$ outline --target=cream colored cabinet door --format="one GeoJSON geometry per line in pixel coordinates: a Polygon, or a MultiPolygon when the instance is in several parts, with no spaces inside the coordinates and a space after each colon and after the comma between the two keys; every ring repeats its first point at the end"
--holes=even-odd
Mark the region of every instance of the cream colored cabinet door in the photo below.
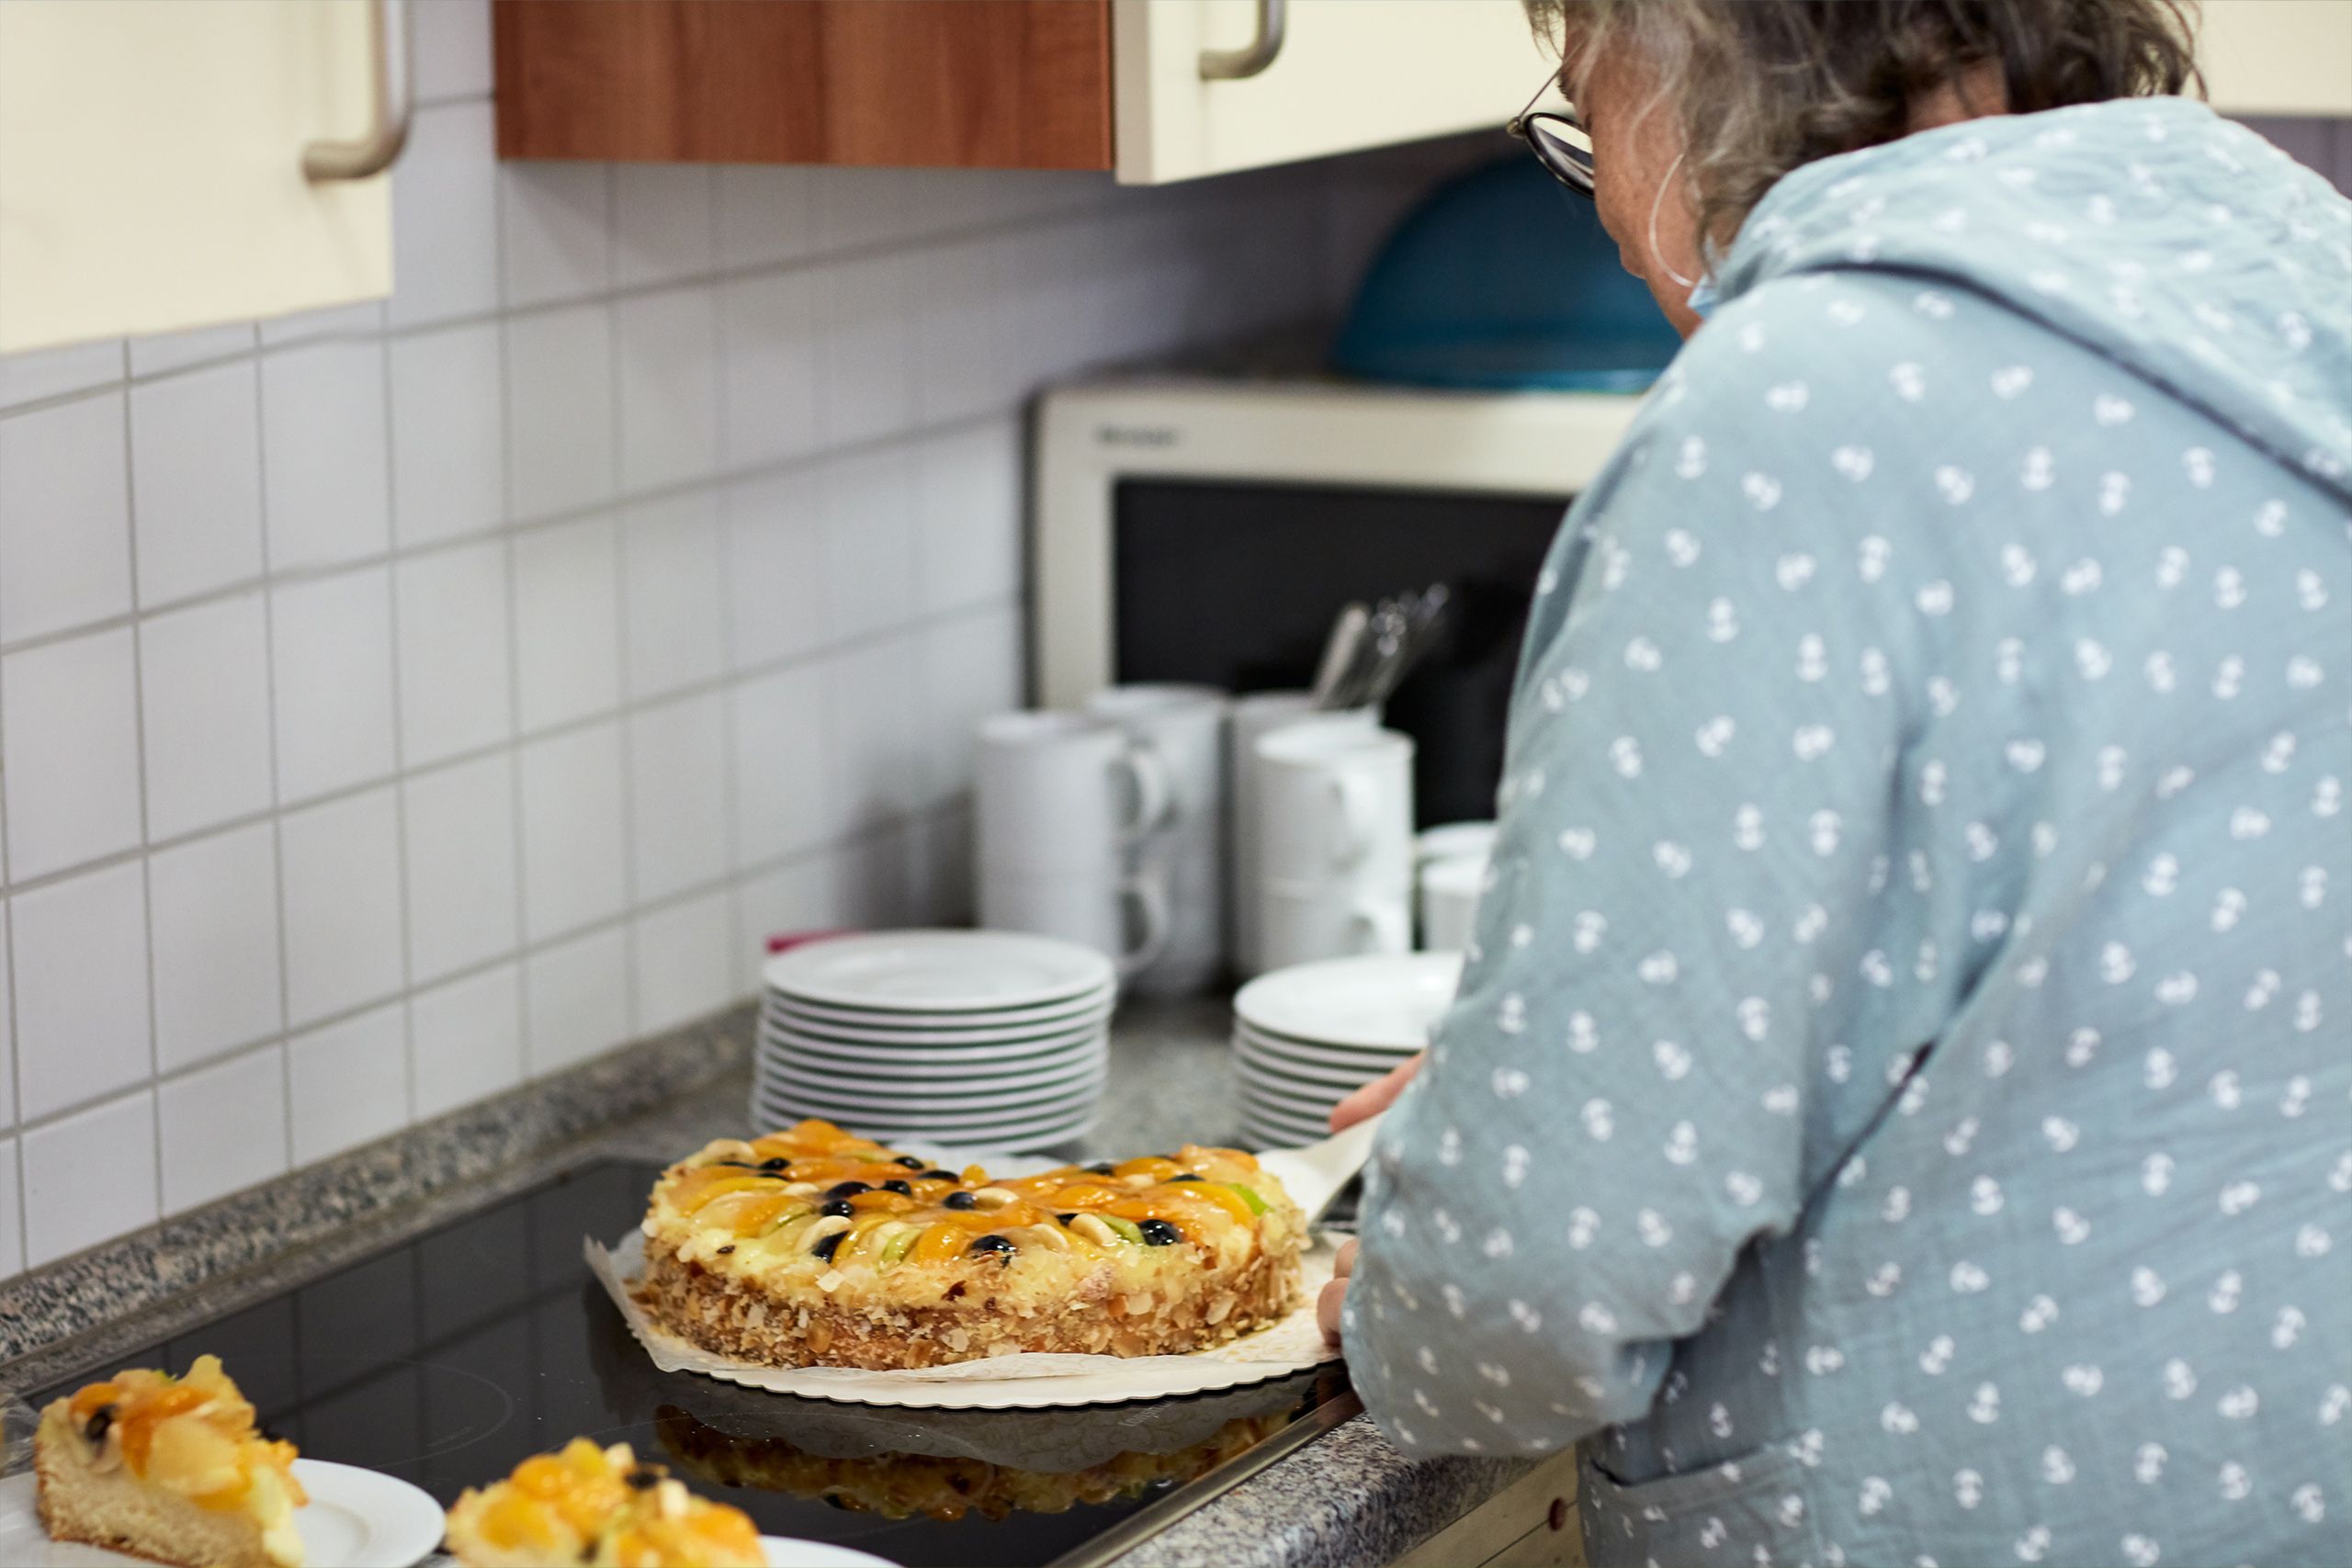
{"type": "Polygon", "coordinates": [[[310,177],[304,151],[321,141],[356,141],[383,128],[405,83],[399,7],[381,0],[0,0],[0,352],[252,319],[388,295],[392,283],[389,177],[310,177]]]}
{"type": "Polygon", "coordinates": [[[1270,7],[1283,16],[1281,45],[1260,71],[1237,80],[1204,74],[1204,52],[1246,51],[1269,8],[1263,0],[1113,0],[1114,153],[1118,180],[1131,184],[1164,183],[1502,124],[1533,94],[1555,62],[1535,40],[1520,0],[1290,0],[1270,7]]]}
{"type": "Polygon", "coordinates": [[[2207,0],[2201,8],[2199,56],[2211,106],[2226,114],[2259,116],[2352,116],[2352,0],[2207,0]]]}

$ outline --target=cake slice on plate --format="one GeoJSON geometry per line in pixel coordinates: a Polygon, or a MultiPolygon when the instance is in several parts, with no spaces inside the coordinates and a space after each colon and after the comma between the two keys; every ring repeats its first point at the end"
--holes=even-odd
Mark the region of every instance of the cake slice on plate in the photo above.
{"type": "Polygon", "coordinates": [[[509,1478],[481,1489],[468,1489],[448,1510],[446,1547],[465,1568],[763,1568],[765,1560],[755,1525],[741,1510],[695,1496],[658,1465],[639,1464],[627,1443],[603,1448],[582,1437],[557,1452],[523,1460],[509,1478]]]}
{"type": "Polygon", "coordinates": [[[39,1506],[43,1526],[52,1540],[85,1543],[187,1568],[302,1568],[303,1549],[293,1514],[307,1499],[290,1470],[297,1452],[292,1443],[264,1438],[254,1427],[254,1411],[214,1356],[205,1355],[177,1379],[159,1371],[130,1370],[52,1402],[42,1413],[34,1442],[39,1506]]]}

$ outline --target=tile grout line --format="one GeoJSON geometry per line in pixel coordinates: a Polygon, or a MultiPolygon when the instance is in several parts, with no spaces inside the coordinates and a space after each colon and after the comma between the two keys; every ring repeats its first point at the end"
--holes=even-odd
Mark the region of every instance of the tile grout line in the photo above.
{"type": "MultiPolygon", "coordinates": [[[[520,953],[497,953],[454,971],[435,981],[436,986],[455,985],[590,938],[617,932],[637,918],[666,913],[716,896],[734,894],[749,884],[807,862],[852,852],[876,840],[905,831],[926,817],[955,808],[952,802],[944,807],[916,809],[896,818],[877,819],[835,838],[790,849],[736,872],[727,873],[649,900],[640,909],[628,910],[552,932],[520,953]]],[[[226,1046],[137,1085],[125,1086],[76,1100],[46,1114],[18,1131],[40,1131],[130,1096],[181,1081],[235,1058],[285,1043],[293,1036],[334,1029],[410,1000],[413,993],[398,991],[379,994],[307,1022],[298,1030],[282,1029],[226,1046]]],[[[640,1036],[631,1033],[620,1044],[632,1043],[640,1036]]],[[[732,1000],[750,995],[749,989],[732,994],[732,1000]]]]}
{"type": "Polygon", "coordinates": [[[282,776],[275,626],[277,594],[270,586],[271,549],[269,529],[270,506],[266,482],[266,433],[262,379],[258,367],[252,379],[255,421],[255,457],[258,475],[256,522],[264,575],[262,591],[268,703],[270,797],[268,821],[275,906],[277,984],[277,1039],[280,1044],[281,1138],[286,1169],[294,1168],[297,1142],[295,1128],[290,976],[284,819],[286,807],[282,776]]]}
{"type": "MultiPolygon", "coordinates": [[[[625,1026],[634,1034],[640,1018],[640,988],[638,976],[639,853],[640,848],[636,772],[637,728],[632,716],[625,716],[618,725],[623,839],[623,981],[625,1026]]],[[[604,164],[605,273],[607,293],[599,303],[605,321],[608,412],[612,422],[615,492],[627,489],[625,463],[628,444],[623,388],[625,368],[618,290],[612,288],[617,266],[619,182],[615,164],[604,164]]],[[[635,701],[627,574],[629,504],[616,501],[612,508],[616,671],[624,710],[635,701]]]]}
{"type": "MultiPolygon", "coordinates": [[[[532,1081],[527,829],[525,807],[526,742],[520,674],[522,657],[521,596],[512,491],[514,426],[511,403],[513,375],[508,333],[502,321],[494,329],[498,378],[499,520],[496,530],[505,565],[508,632],[506,677],[512,731],[512,813],[515,885],[514,953],[515,981],[514,1078],[507,1088],[532,1081]]],[[[505,182],[494,171],[491,184],[492,272],[498,289],[503,292],[505,265],[505,182]]]]}
{"type": "Polygon", "coordinates": [[[803,667],[817,667],[901,639],[914,639],[941,627],[1022,608],[1025,598],[1016,592],[996,595],[767,660],[737,671],[650,693],[645,697],[451,753],[412,770],[376,774],[289,802],[282,802],[139,846],[116,851],[34,876],[6,890],[11,896],[41,890],[87,873],[124,864],[136,858],[173,850],[280,818],[342,802],[413,779],[427,777],[498,754],[639,716],[652,709],[693,700],[803,667]]]}
{"type": "MultiPolygon", "coordinates": [[[[137,846],[141,917],[142,960],[146,996],[145,1021],[153,1145],[154,1212],[159,1220],[164,1209],[164,1141],[159,1098],[152,1092],[160,1072],[154,976],[154,923],[150,856],[146,852],[152,819],[145,729],[144,620],[128,628],[131,648],[132,710],[140,818],[137,846]]],[[[135,611],[138,602],[138,489],[134,448],[132,400],[127,389],[122,395],[122,437],[125,549],[129,593],[135,611]]],[[[129,343],[123,348],[128,369],[129,343]]]]}
{"type": "MultiPolygon", "coordinates": [[[[862,265],[971,243],[1032,238],[1043,231],[1096,221],[1140,223],[1177,214],[1115,210],[1116,199],[1099,196],[1088,200],[977,224],[815,250],[732,267],[723,265],[647,282],[621,285],[613,281],[609,246],[605,285],[601,288],[516,304],[506,301],[502,254],[500,300],[492,308],[392,325],[388,315],[374,328],[336,327],[274,344],[256,339],[252,349],[180,364],[162,370],[135,373],[129,368],[127,339],[123,371],[111,379],[0,406],[0,420],[43,411],[85,398],[211,369],[243,357],[269,358],[333,342],[372,337],[390,341],[550,314],[600,301],[615,303],[649,295],[707,288],[715,290],[829,267],[862,265]]],[[[503,182],[494,182],[502,208],[503,182]]]]}
{"type": "Polygon", "coordinates": [[[835,458],[878,455],[897,446],[917,447],[1001,421],[1009,412],[1001,407],[930,424],[915,424],[903,430],[736,468],[722,468],[705,475],[637,491],[617,491],[606,500],[405,546],[394,543],[384,550],[333,562],[302,565],[245,578],[151,605],[0,644],[0,658],[136,624],[142,619],[212,605],[251,592],[312,582],[480,545],[503,535],[524,535],[549,530],[628,508],[785,478],[803,469],[814,470],[835,458]]]}
{"type": "MultiPolygon", "coordinates": [[[[731,872],[741,868],[742,855],[740,720],[741,682],[730,681],[721,691],[721,787],[728,863],[731,872]]],[[[721,670],[734,671],[740,641],[733,588],[733,503],[723,487],[713,497],[721,670]]],[[[730,992],[739,993],[745,987],[741,974],[750,939],[745,930],[739,883],[730,885],[725,909],[729,957],[727,980],[730,992]]],[[[713,446],[723,453],[731,411],[726,370],[727,356],[722,347],[711,355],[713,446]]],[[[714,265],[722,250],[721,179],[715,172],[707,178],[707,235],[714,265]]],[[[724,323],[714,291],[712,329],[715,346],[723,343],[724,323]]]]}
{"type": "MultiPolygon", "coordinates": [[[[401,574],[398,561],[387,566],[392,715],[393,770],[392,790],[395,827],[396,872],[401,980],[398,996],[403,1094],[400,1126],[403,1129],[414,1123],[416,1097],[413,996],[416,988],[413,931],[413,914],[408,814],[410,770],[407,765],[408,693],[402,669],[401,574]]],[[[385,525],[388,547],[397,540],[398,479],[394,461],[393,396],[389,344],[380,347],[376,359],[383,400],[382,436],[385,455],[385,525]]]]}

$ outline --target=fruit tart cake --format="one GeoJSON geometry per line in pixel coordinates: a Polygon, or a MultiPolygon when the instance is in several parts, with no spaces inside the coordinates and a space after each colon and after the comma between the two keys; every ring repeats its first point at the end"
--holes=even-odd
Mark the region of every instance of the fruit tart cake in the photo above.
{"type": "Polygon", "coordinates": [[[627,1443],[604,1447],[577,1437],[560,1452],[525,1459],[505,1481],[464,1492],[447,1512],[445,1546],[465,1568],[555,1568],[559,1565],[586,1565],[590,1568],[763,1568],[766,1562],[756,1528],[741,1510],[695,1496],[660,1466],[638,1463],[627,1443]]]}
{"type": "Polygon", "coordinates": [[[35,1438],[38,1508],[51,1540],[81,1542],[190,1568],[300,1568],[304,1551],[292,1515],[307,1499],[291,1472],[295,1447],[257,1433],[254,1410],[212,1355],[204,1355],[177,1379],[159,1371],[128,1370],[50,1404],[41,1414],[35,1438]]]}
{"type": "Polygon", "coordinates": [[[752,1141],[719,1140],[666,1170],[656,1183],[647,1220],[641,1303],[654,1321],[695,1346],[762,1365],[913,1369],[1026,1351],[1143,1356],[1198,1350],[1277,1321],[1294,1305],[1306,1228],[1298,1208],[1250,1154],[1189,1145],[1175,1153],[992,1182],[979,1167],[944,1170],[813,1119],[752,1141]]]}

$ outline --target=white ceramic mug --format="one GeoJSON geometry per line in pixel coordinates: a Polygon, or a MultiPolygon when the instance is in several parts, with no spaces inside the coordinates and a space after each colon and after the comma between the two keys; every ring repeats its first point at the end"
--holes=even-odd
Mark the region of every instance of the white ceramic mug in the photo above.
{"type": "Polygon", "coordinates": [[[1419,896],[1422,949],[1431,951],[1466,951],[1475,930],[1476,913],[1490,862],[1485,854],[1459,854],[1429,861],[1419,868],[1419,896]]]}
{"type": "Polygon", "coordinates": [[[1154,961],[1136,968],[1133,987],[1145,995],[1183,995],[1202,990],[1220,977],[1226,963],[1225,866],[1227,698],[1212,687],[1171,682],[1119,685],[1101,691],[1086,704],[1088,716],[1120,726],[1134,745],[1156,758],[1167,782],[1169,807],[1164,819],[1134,843],[1126,865],[1130,875],[1157,878],[1167,901],[1166,939],[1154,961]]]}
{"type": "Polygon", "coordinates": [[[1229,849],[1227,876],[1231,962],[1236,973],[1247,979],[1267,969],[1261,949],[1260,906],[1255,894],[1261,876],[1262,824],[1261,766],[1254,750],[1259,739],[1293,725],[1331,722],[1369,730],[1378,728],[1378,709],[1317,710],[1311,694],[1302,690],[1256,693],[1235,699],[1230,711],[1229,849]]]}
{"type": "Polygon", "coordinates": [[[978,739],[974,853],[979,920],[988,928],[1033,931],[1080,942],[1111,956],[1129,975],[1157,959],[1170,933],[1165,875],[1128,864],[1128,849],[1166,821],[1171,806],[1168,783],[1156,751],[1134,744],[1120,728],[1102,719],[1066,713],[1023,712],[994,716],[980,724],[978,739]]]}
{"type": "Polygon", "coordinates": [[[976,767],[976,852],[978,863],[1035,873],[1060,870],[1089,871],[1115,862],[1120,848],[1160,826],[1171,806],[1168,782],[1157,754],[1133,745],[1118,727],[1086,716],[1056,712],[1017,712],[992,716],[978,726],[976,767]]]}
{"type": "Polygon", "coordinates": [[[1268,970],[1325,959],[1367,953],[1399,953],[1411,949],[1410,899],[1405,888],[1380,889],[1341,880],[1311,888],[1285,888],[1269,886],[1261,889],[1261,955],[1268,970]]]}
{"type": "Polygon", "coordinates": [[[1410,889],[1412,872],[1414,741],[1401,733],[1344,723],[1312,722],[1285,727],[1256,741],[1261,805],[1258,873],[1263,884],[1298,888],[1341,878],[1381,889],[1410,889]]]}
{"type": "Polygon", "coordinates": [[[1079,942],[1112,957],[1124,979],[1157,960],[1170,935],[1170,908],[1165,888],[1156,867],[1126,872],[1114,863],[1092,873],[1028,873],[985,865],[979,869],[978,893],[979,924],[986,929],[1031,932],[1079,942]]]}

